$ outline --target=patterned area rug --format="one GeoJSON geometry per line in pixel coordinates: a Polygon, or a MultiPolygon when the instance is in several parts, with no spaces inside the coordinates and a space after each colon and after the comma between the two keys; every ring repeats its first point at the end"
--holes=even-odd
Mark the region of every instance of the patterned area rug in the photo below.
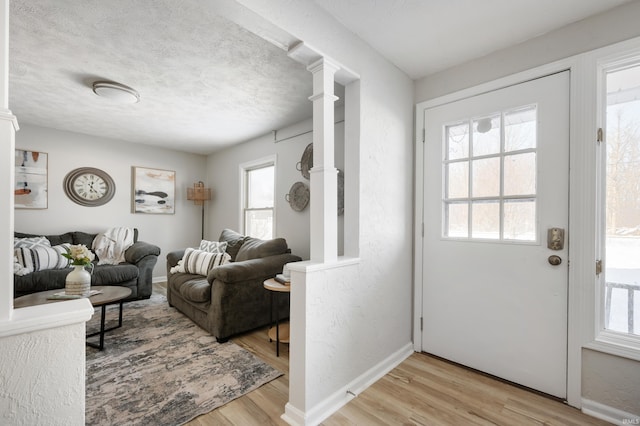
{"type": "MultiPolygon", "coordinates": [[[[149,300],[126,303],[124,307],[123,324],[121,328],[105,333],[105,348],[102,352],[87,346],[86,425],[179,425],[245,394],[283,374],[232,342],[220,344],[210,335],[173,308],[169,307],[164,296],[154,293],[149,300]]],[[[98,309],[87,325],[87,331],[97,330],[100,316],[98,309]]],[[[110,321],[117,321],[117,304],[107,308],[107,328],[110,321]]]]}

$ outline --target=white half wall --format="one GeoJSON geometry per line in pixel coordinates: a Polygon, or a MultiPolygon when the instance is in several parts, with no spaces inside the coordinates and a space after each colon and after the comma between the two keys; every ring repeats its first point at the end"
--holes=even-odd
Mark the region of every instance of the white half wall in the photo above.
{"type": "Polygon", "coordinates": [[[162,249],[152,276],[160,279],[166,275],[166,255],[169,251],[199,244],[200,238],[201,208],[186,199],[186,191],[193,183],[206,178],[206,156],[187,153],[35,126],[23,125],[16,135],[16,148],[48,153],[48,208],[40,210],[15,209],[15,230],[20,232],[46,235],[74,231],[97,233],[114,226],[123,226],[139,228],[139,240],[155,244],[162,249]],[[176,201],[175,214],[132,214],[132,166],[138,166],[176,171],[176,201]],[[97,207],[85,207],[74,203],[64,193],[63,180],[67,173],[78,167],[95,167],[108,173],[115,180],[116,194],[109,203],[97,207]]]}

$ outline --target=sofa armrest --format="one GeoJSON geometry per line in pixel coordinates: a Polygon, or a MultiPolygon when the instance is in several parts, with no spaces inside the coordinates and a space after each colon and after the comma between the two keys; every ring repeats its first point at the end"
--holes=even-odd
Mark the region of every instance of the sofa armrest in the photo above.
{"type": "Polygon", "coordinates": [[[207,277],[208,282],[212,284],[215,279],[228,283],[241,282],[261,278],[266,279],[282,272],[283,266],[287,263],[300,261],[301,257],[291,254],[281,254],[255,259],[251,259],[243,261],[230,263],[213,268],[209,273],[207,277]]]}
{"type": "Polygon", "coordinates": [[[136,264],[142,260],[146,256],[151,255],[160,256],[160,248],[156,246],[142,241],[139,241],[135,243],[125,251],[125,260],[129,263],[136,264]]]}

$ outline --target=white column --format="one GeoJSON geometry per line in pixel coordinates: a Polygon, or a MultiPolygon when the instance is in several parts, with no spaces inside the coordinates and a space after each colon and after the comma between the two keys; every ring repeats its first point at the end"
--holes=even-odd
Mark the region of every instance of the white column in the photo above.
{"type": "Polygon", "coordinates": [[[312,262],[326,263],[337,260],[337,176],[338,172],[334,165],[334,102],[338,99],[334,94],[334,76],[339,67],[326,59],[322,58],[306,68],[313,74],[313,95],[309,98],[313,103],[313,167],[310,171],[310,257],[312,262]]]}
{"type": "Polygon", "coordinates": [[[0,322],[11,319],[13,308],[13,255],[14,201],[13,195],[14,181],[15,131],[17,127],[17,121],[8,108],[9,42],[9,0],[0,0],[0,151],[0,175],[5,177],[0,178],[0,201],[0,244],[0,322]]]}

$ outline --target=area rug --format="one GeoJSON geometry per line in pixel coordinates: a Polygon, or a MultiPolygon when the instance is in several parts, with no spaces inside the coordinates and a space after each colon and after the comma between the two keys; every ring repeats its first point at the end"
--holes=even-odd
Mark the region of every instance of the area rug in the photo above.
{"type": "MultiPolygon", "coordinates": [[[[210,335],[173,308],[169,307],[164,296],[154,293],[149,300],[131,302],[124,305],[123,326],[105,334],[105,347],[103,352],[87,346],[86,403],[86,425],[179,425],[245,394],[282,375],[282,373],[257,358],[251,353],[231,342],[220,344],[210,335]]],[[[98,328],[100,314],[98,309],[87,325],[87,330],[91,331],[98,328]]],[[[117,321],[117,304],[107,308],[107,321],[117,321]]]]}

